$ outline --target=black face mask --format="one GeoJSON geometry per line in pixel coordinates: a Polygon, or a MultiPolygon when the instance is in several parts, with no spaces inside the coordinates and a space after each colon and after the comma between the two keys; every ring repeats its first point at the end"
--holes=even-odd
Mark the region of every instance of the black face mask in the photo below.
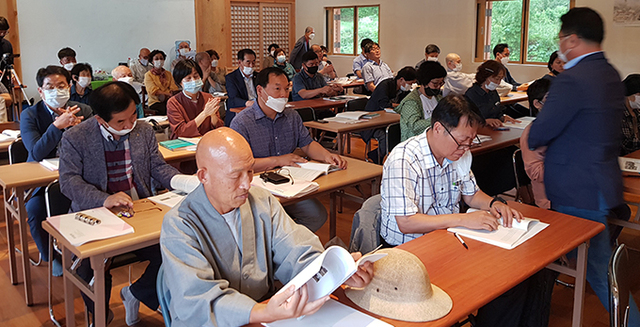
{"type": "Polygon", "coordinates": [[[558,72],[558,71],[554,69],[555,70],[552,70],[553,75],[556,76],[560,74],[560,72],[558,72]]]}
{"type": "Polygon", "coordinates": [[[425,87],[424,90],[425,94],[430,97],[438,95],[440,92],[440,90],[438,89],[432,89],[428,87],[425,87]]]}
{"type": "Polygon", "coordinates": [[[312,67],[307,67],[307,72],[312,75],[316,74],[318,70],[318,66],[310,66],[312,67]]]}

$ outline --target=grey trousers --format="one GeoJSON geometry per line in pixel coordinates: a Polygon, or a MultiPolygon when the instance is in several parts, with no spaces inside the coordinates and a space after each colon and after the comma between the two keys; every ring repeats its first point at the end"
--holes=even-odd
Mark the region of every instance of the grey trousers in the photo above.
{"type": "Polygon", "coordinates": [[[317,199],[309,199],[285,206],[283,207],[287,213],[295,222],[308,228],[313,232],[315,232],[323,226],[327,219],[327,211],[323,204],[317,199]]]}

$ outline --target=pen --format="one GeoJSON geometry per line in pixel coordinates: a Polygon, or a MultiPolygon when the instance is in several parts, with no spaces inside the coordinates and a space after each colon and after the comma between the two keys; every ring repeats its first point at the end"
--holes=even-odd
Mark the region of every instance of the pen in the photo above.
{"type": "Polygon", "coordinates": [[[456,233],[452,234],[457,238],[460,243],[468,250],[469,249],[467,245],[461,237],[456,233]]]}

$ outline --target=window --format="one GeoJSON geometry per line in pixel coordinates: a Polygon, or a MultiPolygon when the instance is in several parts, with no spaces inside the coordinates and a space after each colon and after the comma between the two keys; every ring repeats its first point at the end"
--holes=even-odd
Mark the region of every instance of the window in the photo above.
{"type": "Polygon", "coordinates": [[[329,49],[331,54],[340,54],[355,55],[360,52],[359,41],[365,38],[369,38],[377,42],[379,33],[379,6],[366,6],[334,7],[326,8],[327,22],[327,30],[329,49]]]}
{"type": "Polygon", "coordinates": [[[510,61],[517,63],[546,63],[552,53],[558,49],[557,36],[560,26],[560,17],[574,6],[574,0],[517,0],[501,1],[477,0],[477,28],[475,61],[482,61],[494,58],[492,51],[495,45],[501,43],[508,43],[510,52],[510,61]]]}

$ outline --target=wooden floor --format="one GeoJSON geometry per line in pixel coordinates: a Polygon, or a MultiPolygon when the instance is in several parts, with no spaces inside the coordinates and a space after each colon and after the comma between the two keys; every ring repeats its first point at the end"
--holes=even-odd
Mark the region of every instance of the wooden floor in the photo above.
{"type": "MultiPolygon", "coordinates": [[[[11,285],[9,277],[7,240],[4,218],[0,226],[0,326],[6,327],[13,326],[54,326],[49,319],[47,299],[46,265],[31,268],[32,274],[35,305],[28,307],[24,303],[23,284],[11,285]]],[[[573,290],[556,284],[553,295],[551,310],[550,326],[554,327],[571,326],[571,317],[573,290]]],[[[112,270],[113,278],[113,287],[110,304],[110,308],[115,312],[115,320],[108,326],[126,326],[124,319],[124,309],[119,296],[120,289],[128,283],[128,269],[124,267],[112,270]]],[[[583,326],[590,327],[600,327],[609,326],[608,314],[593,292],[588,288],[585,300],[584,321],[583,326]]],[[[353,214],[359,209],[360,205],[349,201],[344,201],[343,212],[338,214],[337,225],[337,234],[348,245],[353,214]]],[[[54,278],[54,312],[59,321],[64,325],[64,304],[62,300],[62,278],[54,278]]],[[[161,314],[151,310],[141,305],[141,322],[135,326],[164,326],[161,314]]],[[[640,249],[640,233],[625,230],[619,240],[636,249],[640,249]]],[[[76,321],[79,325],[84,321],[83,304],[80,295],[76,292],[75,302],[76,314],[76,321]]],[[[364,158],[364,146],[361,140],[352,140],[352,155],[360,158],[364,158]]],[[[329,241],[329,229],[327,223],[317,233],[323,243],[329,241]]],[[[133,272],[134,280],[143,272],[145,264],[133,264],[133,272]]],[[[632,251],[632,260],[636,265],[634,271],[640,271],[640,256],[638,252],[632,251]]],[[[636,300],[640,300],[640,284],[637,280],[632,290],[636,300]]],[[[30,252],[32,256],[37,256],[37,249],[31,241],[30,252]]],[[[320,199],[328,209],[330,200],[327,195],[320,199]]],[[[366,194],[370,194],[369,186],[363,185],[363,189],[366,194]]],[[[563,280],[572,282],[572,278],[564,276],[563,280]]],[[[347,191],[356,194],[355,188],[347,191]]]]}

